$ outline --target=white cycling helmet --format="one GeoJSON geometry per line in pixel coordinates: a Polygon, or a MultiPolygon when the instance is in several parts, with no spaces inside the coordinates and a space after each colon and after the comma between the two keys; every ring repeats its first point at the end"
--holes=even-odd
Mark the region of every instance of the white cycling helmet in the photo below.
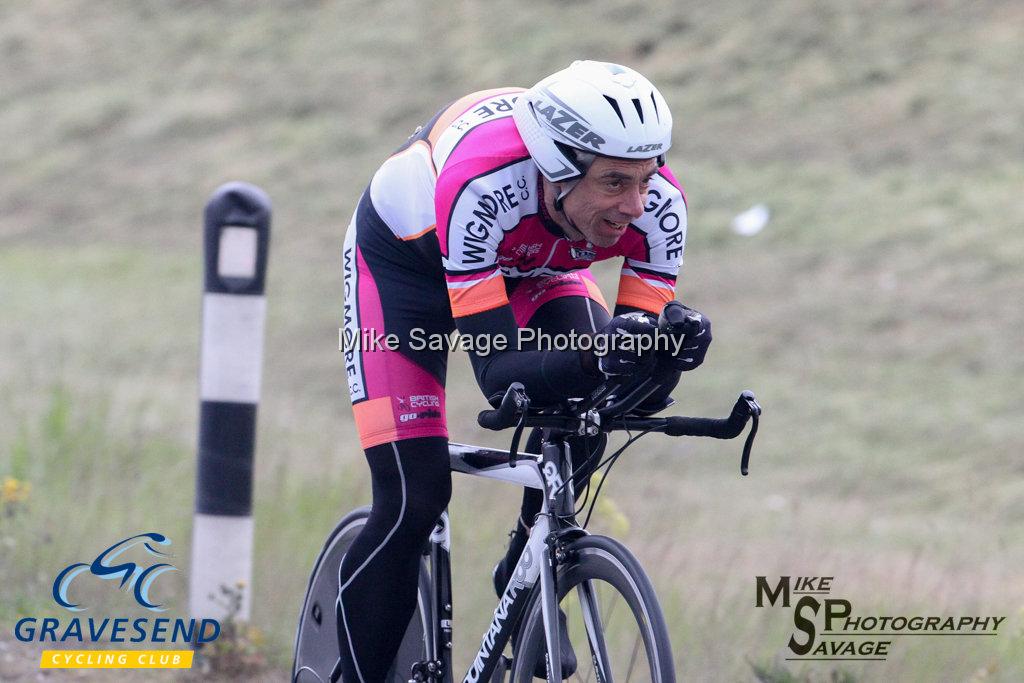
{"type": "Polygon", "coordinates": [[[576,154],[574,150],[610,157],[634,159],[658,158],[658,166],[664,165],[664,156],[671,144],[672,118],[666,101],[657,89],[643,76],[630,68],[611,63],[591,61],[576,61],[567,68],[544,79],[519,96],[513,108],[514,122],[531,156],[545,177],[552,182],[576,181],[585,174],[589,165],[576,154]]]}

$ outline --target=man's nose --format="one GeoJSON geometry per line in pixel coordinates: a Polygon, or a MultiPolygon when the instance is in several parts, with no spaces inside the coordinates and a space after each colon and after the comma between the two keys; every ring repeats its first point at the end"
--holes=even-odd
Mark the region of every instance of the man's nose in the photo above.
{"type": "Polygon", "coordinates": [[[638,189],[633,191],[627,192],[618,208],[624,214],[635,220],[644,214],[644,201],[647,196],[638,189]]]}

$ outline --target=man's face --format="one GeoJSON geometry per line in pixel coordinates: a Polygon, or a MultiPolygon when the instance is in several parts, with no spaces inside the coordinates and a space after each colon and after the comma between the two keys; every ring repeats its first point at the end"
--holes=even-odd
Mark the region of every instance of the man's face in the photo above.
{"type": "Polygon", "coordinates": [[[656,159],[637,160],[597,157],[586,174],[564,200],[563,210],[587,240],[599,247],[609,247],[615,244],[625,232],[629,223],[642,216],[650,179],[657,170],[656,159]]]}

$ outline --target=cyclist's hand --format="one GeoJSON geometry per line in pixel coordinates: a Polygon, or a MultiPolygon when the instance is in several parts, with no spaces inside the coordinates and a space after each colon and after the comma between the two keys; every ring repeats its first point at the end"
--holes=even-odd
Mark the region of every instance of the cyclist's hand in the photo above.
{"type": "MultiPolygon", "coordinates": [[[[671,302],[669,305],[674,307],[671,317],[675,319],[674,330],[683,331],[684,335],[677,347],[678,351],[672,355],[670,363],[672,368],[682,371],[693,370],[701,365],[712,340],[711,323],[707,317],[697,311],[677,302],[671,302]]],[[[667,306],[663,318],[669,312],[667,306]]]]}
{"type": "Polygon", "coordinates": [[[599,333],[607,342],[607,352],[602,355],[597,355],[597,367],[605,377],[633,374],[651,369],[657,360],[654,349],[658,327],[656,319],[648,313],[632,312],[614,317],[599,333]]]}

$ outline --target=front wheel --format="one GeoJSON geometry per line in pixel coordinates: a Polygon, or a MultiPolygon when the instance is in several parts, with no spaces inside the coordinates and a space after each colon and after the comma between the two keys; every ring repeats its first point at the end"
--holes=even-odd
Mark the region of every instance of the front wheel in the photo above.
{"type": "MultiPolygon", "coordinates": [[[[557,580],[560,608],[566,615],[569,639],[577,661],[577,671],[563,677],[569,681],[626,682],[674,683],[675,679],[670,641],[661,610],[650,582],[639,563],[625,547],[610,538],[586,535],[568,546],[569,560],[560,566],[557,580]]],[[[527,609],[515,652],[511,681],[518,683],[532,683],[537,662],[542,660],[546,651],[539,583],[527,609]]]]}
{"type": "MultiPolygon", "coordinates": [[[[370,507],[363,507],[352,511],[341,520],[329,536],[314,565],[297,628],[292,678],[293,683],[326,683],[340,680],[336,607],[339,589],[339,571],[344,555],[365,524],[370,511],[370,507]]],[[[407,629],[394,664],[387,677],[388,683],[407,683],[413,662],[427,660],[429,624],[429,579],[425,564],[421,562],[420,581],[417,608],[407,629]]]]}

